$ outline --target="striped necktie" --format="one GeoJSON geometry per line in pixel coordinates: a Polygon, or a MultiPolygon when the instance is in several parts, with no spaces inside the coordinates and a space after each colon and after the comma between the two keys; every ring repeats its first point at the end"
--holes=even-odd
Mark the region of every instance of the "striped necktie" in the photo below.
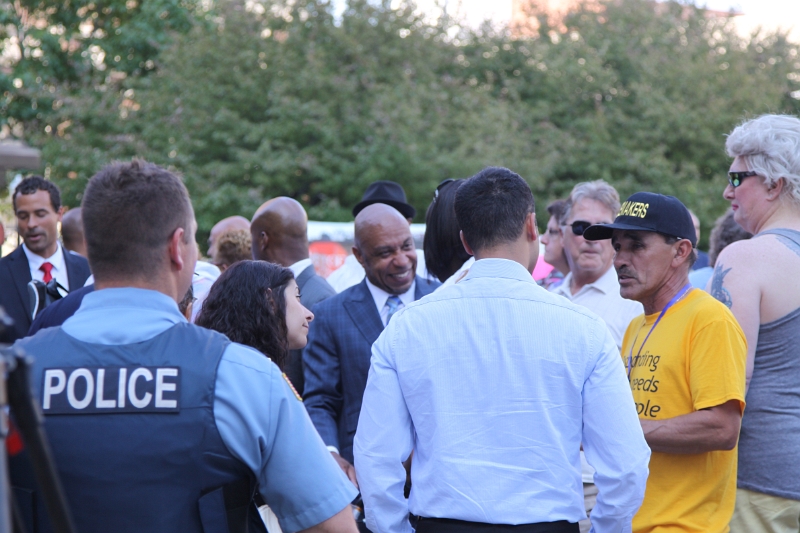
{"type": "Polygon", "coordinates": [[[387,326],[392,317],[399,309],[402,304],[401,299],[395,295],[390,295],[385,304],[388,308],[388,312],[386,322],[387,326]]]}

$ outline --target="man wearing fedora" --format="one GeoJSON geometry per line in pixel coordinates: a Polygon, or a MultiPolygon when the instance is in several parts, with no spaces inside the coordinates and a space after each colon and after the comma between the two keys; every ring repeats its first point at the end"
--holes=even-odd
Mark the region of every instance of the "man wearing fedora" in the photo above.
{"type": "MultiPolygon", "coordinates": [[[[389,205],[401,213],[407,220],[410,225],[416,213],[415,207],[407,203],[406,195],[401,185],[391,181],[376,181],[368,186],[360,202],[351,210],[355,218],[365,207],[378,203],[389,205]]],[[[354,255],[349,255],[343,265],[330,274],[326,280],[334,289],[338,293],[361,282],[365,276],[365,271],[354,255]]],[[[428,277],[425,265],[424,255],[422,249],[417,249],[417,263],[416,274],[422,277],[428,277]]]]}
{"type": "Polygon", "coordinates": [[[689,210],[675,197],[639,191],[622,204],[614,223],[593,225],[584,231],[584,238],[590,241],[610,239],[615,253],[614,264],[619,280],[621,297],[642,303],[645,314],[631,320],[623,339],[622,356],[645,439],[652,452],[644,500],[632,523],[633,533],[648,533],[654,531],[702,531],[710,533],[727,533],[736,498],[737,444],[745,397],[746,343],[744,333],[729,309],[706,292],[692,288],[687,277],[696,258],[696,233],[689,210]]]}

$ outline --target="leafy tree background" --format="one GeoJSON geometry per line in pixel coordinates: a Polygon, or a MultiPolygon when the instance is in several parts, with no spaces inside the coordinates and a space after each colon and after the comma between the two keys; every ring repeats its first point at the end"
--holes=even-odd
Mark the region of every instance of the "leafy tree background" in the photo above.
{"type": "MultiPolygon", "coordinates": [[[[532,185],[541,213],[548,200],[565,196],[576,182],[602,178],[616,186],[622,196],[644,189],[676,195],[699,214],[706,230],[727,205],[721,196],[729,161],[724,152],[724,137],[741,119],[768,112],[799,113],[800,63],[797,46],[780,33],[739,37],[729,19],[709,18],[691,5],[633,0],[607,1],[599,8],[577,8],[557,27],[549,25],[541,13],[531,12],[531,21],[540,25],[535,37],[518,37],[486,27],[473,31],[445,17],[431,24],[416,14],[412,3],[391,4],[351,0],[339,21],[325,0],[304,0],[291,3],[219,1],[209,11],[192,4],[161,0],[172,10],[166,18],[138,15],[142,31],[126,41],[151,43],[127,61],[92,67],[71,77],[50,76],[54,102],[34,114],[20,92],[6,91],[9,125],[43,150],[47,175],[62,187],[66,205],[77,205],[87,179],[107,161],[140,156],[181,171],[191,192],[203,237],[217,219],[237,213],[248,217],[267,198],[286,194],[302,201],[312,219],[351,220],[350,210],[370,182],[385,178],[402,183],[422,219],[437,183],[448,177],[468,177],[487,165],[504,165],[518,172],[532,185]]],[[[82,46],[107,46],[111,60],[115,44],[99,38],[82,46]]],[[[28,63],[29,78],[45,66],[28,63]]]]}

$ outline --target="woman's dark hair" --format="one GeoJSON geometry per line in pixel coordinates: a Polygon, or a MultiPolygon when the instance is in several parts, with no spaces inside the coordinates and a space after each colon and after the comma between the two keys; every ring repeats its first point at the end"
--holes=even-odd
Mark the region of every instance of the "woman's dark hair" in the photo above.
{"type": "Polygon", "coordinates": [[[427,211],[426,218],[426,228],[423,245],[426,267],[429,272],[443,282],[453,275],[470,257],[466,251],[460,239],[460,228],[456,219],[454,206],[456,192],[465,180],[447,180],[437,187],[434,198],[427,211]]]}
{"type": "Polygon", "coordinates": [[[232,341],[252,347],[266,355],[282,370],[288,349],[285,290],[288,284],[294,277],[291,270],[269,262],[248,260],[238,262],[224,271],[212,286],[196,320],[197,325],[225,334],[232,341]]]}

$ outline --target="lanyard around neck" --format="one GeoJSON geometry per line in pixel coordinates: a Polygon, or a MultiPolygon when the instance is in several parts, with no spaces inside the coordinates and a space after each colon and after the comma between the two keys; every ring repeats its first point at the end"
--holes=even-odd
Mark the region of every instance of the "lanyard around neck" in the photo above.
{"type": "MultiPolygon", "coordinates": [[[[692,288],[691,284],[687,283],[667,304],[662,310],[653,325],[650,329],[642,344],[641,344],[637,353],[637,361],[638,361],[644,346],[652,333],[669,308],[671,307],[687,294],[692,288]]],[[[629,355],[627,362],[627,374],[629,381],[631,373],[633,361],[632,351],[638,339],[638,332],[630,348],[629,355]]]]}

